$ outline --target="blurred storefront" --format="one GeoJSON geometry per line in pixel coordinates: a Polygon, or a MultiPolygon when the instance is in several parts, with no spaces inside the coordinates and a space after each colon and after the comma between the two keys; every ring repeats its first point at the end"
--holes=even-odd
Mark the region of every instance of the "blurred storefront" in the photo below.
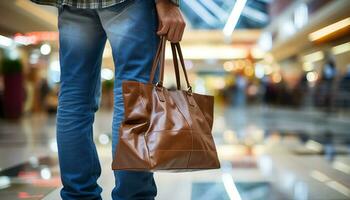
{"type": "MultiPolygon", "coordinates": [[[[253,200],[278,199],[312,200],[317,199],[338,200],[350,198],[350,16],[350,0],[181,0],[181,7],[187,22],[187,29],[181,43],[189,77],[194,86],[194,92],[215,96],[215,116],[213,134],[218,148],[222,169],[215,171],[176,175],[164,173],[156,176],[160,186],[159,199],[209,199],[234,199],[253,200]],[[174,193],[174,185],[180,185],[174,193]]],[[[26,0],[0,1],[0,159],[0,199],[21,199],[27,197],[31,199],[59,199],[57,191],[60,185],[55,138],[55,117],[60,78],[60,67],[58,54],[57,9],[50,7],[38,6],[26,0]],[[14,158],[9,158],[9,153],[13,154],[14,158]]],[[[114,67],[111,46],[107,43],[104,53],[101,74],[102,82],[102,97],[100,110],[97,114],[95,126],[95,138],[105,171],[101,179],[108,193],[113,183],[109,179],[110,146],[114,72],[119,67],[114,67]]],[[[170,47],[166,49],[165,87],[175,89],[175,77],[172,65],[170,47]]],[[[104,197],[110,198],[107,192],[104,197]]]]}

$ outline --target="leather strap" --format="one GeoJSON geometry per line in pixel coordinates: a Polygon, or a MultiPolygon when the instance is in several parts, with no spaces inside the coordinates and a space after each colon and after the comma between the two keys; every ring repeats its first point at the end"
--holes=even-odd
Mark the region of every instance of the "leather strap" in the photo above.
{"type": "Polygon", "coordinates": [[[154,78],[156,70],[160,61],[160,59],[163,49],[163,45],[166,41],[166,38],[162,36],[161,35],[160,40],[155,57],[153,61],[151,72],[150,76],[149,83],[153,83],[154,78]]]}
{"type": "Polygon", "coordinates": [[[155,72],[157,68],[159,60],[161,50],[162,46],[162,45],[165,41],[165,37],[161,37],[161,39],[159,43],[155,57],[153,61],[152,66],[149,82],[150,83],[152,84],[152,82],[154,78],[155,72]]]}
{"type": "MultiPolygon", "coordinates": [[[[156,72],[160,57],[161,57],[162,48],[163,42],[166,42],[165,38],[161,38],[160,42],[159,43],[155,57],[153,61],[151,74],[150,78],[149,83],[152,83],[154,79],[155,73],[156,72]]],[[[182,89],[181,88],[180,82],[179,67],[178,61],[177,59],[173,59],[175,72],[176,84],[178,90],[182,89]]],[[[172,45],[171,48],[172,46],[173,57],[176,58],[175,48],[176,47],[172,45]]]]}
{"type": "Polygon", "coordinates": [[[163,86],[164,74],[165,57],[165,56],[166,40],[162,43],[162,46],[160,54],[159,63],[160,67],[159,74],[160,72],[159,77],[160,77],[158,82],[157,84],[162,87],[163,86]]]}
{"type": "MultiPolygon", "coordinates": [[[[160,79],[157,83],[157,86],[163,86],[164,72],[165,51],[166,39],[164,36],[162,36],[152,65],[151,75],[150,76],[149,83],[152,83],[154,79],[155,72],[159,63],[160,67],[159,74],[160,79]]],[[[181,88],[180,79],[177,54],[178,55],[179,55],[180,62],[184,73],[187,86],[187,89],[190,94],[192,93],[192,89],[189,82],[185,66],[185,64],[182,53],[181,48],[179,43],[171,43],[171,47],[172,51],[174,66],[175,74],[176,78],[177,88],[179,91],[181,88]]]]}
{"type": "Polygon", "coordinates": [[[184,73],[187,86],[188,89],[192,89],[191,88],[188,78],[187,73],[185,66],[185,63],[183,57],[180,45],[179,43],[175,43],[176,49],[177,49],[177,53],[178,53],[181,65],[184,73]]]}
{"type": "Polygon", "coordinates": [[[171,43],[172,52],[174,65],[175,74],[177,89],[180,90],[181,90],[180,76],[179,73],[178,60],[174,43],[171,43]]]}

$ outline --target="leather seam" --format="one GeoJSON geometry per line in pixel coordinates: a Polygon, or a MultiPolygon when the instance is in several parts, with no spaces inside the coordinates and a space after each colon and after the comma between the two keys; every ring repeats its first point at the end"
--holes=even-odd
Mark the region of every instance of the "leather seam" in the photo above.
{"type": "MultiPolygon", "coordinates": [[[[173,101],[177,109],[185,120],[187,125],[188,125],[189,128],[191,128],[191,127],[188,122],[185,116],[182,112],[181,109],[180,110],[176,102],[177,101],[173,101]]],[[[191,147],[193,150],[193,133],[192,129],[188,129],[190,130],[191,138],[191,143],[192,143],[191,147]]],[[[192,152],[191,154],[191,151],[187,162],[187,169],[189,165],[189,163],[191,156],[192,152]]],[[[170,94],[169,96],[171,96],[170,94]]],[[[187,97],[186,98],[187,100],[187,97]]]]}

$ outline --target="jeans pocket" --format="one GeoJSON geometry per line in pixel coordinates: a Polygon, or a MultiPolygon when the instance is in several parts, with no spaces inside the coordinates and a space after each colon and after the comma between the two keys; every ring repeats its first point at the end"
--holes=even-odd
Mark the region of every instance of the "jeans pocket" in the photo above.
{"type": "Polygon", "coordinates": [[[124,11],[129,7],[133,5],[137,0],[125,0],[113,6],[105,8],[108,10],[111,11],[118,13],[120,13],[124,11]]]}

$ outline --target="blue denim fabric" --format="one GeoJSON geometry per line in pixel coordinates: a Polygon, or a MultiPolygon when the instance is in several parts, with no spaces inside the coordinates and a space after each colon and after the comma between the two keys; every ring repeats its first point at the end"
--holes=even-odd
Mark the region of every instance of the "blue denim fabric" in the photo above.
{"type": "MultiPolygon", "coordinates": [[[[159,40],[156,31],[158,24],[154,0],[131,0],[103,9],[81,9],[65,6],[59,9],[58,25],[59,33],[61,76],[61,85],[59,95],[59,101],[57,117],[57,137],[59,161],[63,188],[61,192],[62,199],[77,199],[82,200],[101,199],[100,193],[102,189],[96,182],[102,172],[93,138],[93,130],[94,114],[98,110],[101,90],[100,72],[103,52],[107,38],[111,44],[115,66],[114,101],[114,108],[112,130],[112,156],[114,155],[118,141],[118,129],[123,118],[124,113],[121,84],[123,80],[134,80],[142,82],[148,82],[152,63],[159,40]]],[[[120,200],[153,199],[158,194],[152,172],[137,172],[122,170],[124,171],[114,171],[115,179],[115,187],[112,192],[112,198],[120,200]]],[[[158,80],[158,72],[156,74],[154,82],[158,80]]]]}

